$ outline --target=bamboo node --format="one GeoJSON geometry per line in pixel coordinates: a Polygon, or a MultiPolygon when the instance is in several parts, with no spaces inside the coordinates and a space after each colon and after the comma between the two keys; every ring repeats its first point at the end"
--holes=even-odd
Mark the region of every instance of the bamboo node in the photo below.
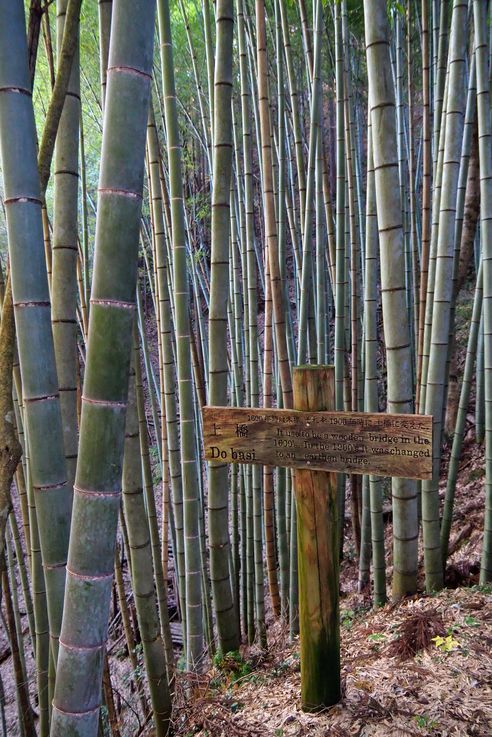
{"type": "Polygon", "coordinates": [[[135,67],[124,65],[116,65],[108,67],[107,71],[108,75],[111,72],[120,72],[132,75],[139,76],[151,80],[151,74],[141,69],[135,67]]]}
{"type": "Polygon", "coordinates": [[[127,401],[109,400],[104,400],[100,399],[90,398],[82,394],[82,401],[89,404],[97,405],[116,408],[126,409],[127,405],[127,401]]]}
{"type": "Polygon", "coordinates": [[[107,298],[91,298],[90,303],[94,305],[98,305],[104,307],[119,307],[123,309],[134,310],[135,308],[135,303],[120,300],[116,300],[107,298]]]}

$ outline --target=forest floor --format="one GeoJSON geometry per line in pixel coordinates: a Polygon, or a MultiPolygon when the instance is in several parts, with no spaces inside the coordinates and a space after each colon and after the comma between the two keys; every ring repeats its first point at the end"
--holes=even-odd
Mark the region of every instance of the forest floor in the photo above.
{"type": "Polygon", "coordinates": [[[201,681],[202,691],[176,714],[180,735],[206,737],[302,737],[348,737],[354,735],[431,735],[435,736],[468,735],[484,736],[492,734],[492,595],[473,587],[444,591],[433,597],[416,597],[395,606],[389,605],[371,613],[359,608],[352,596],[344,600],[341,612],[342,699],[339,704],[316,715],[303,713],[300,707],[300,681],[299,642],[288,643],[287,633],[277,626],[270,630],[271,648],[265,657],[253,649],[244,650],[245,665],[236,664],[237,670],[214,669],[201,681]],[[241,676],[248,664],[252,671],[241,676]],[[440,635],[442,640],[431,640],[440,635]]]}
{"type": "MultiPolygon", "coordinates": [[[[431,735],[437,737],[469,735],[485,737],[492,735],[492,587],[478,587],[484,504],[483,475],[483,450],[469,438],[461,463],[446,589],[435,595],[420,593],[409,599],[373,610],[368,596],[357,594],[357,565],[350,552],[342,563],[340,612],[341,628],[342,699],[339,704],[316,715],[302,713],[300,701],[299,640],[289,641],[287,628],[271,618],[268,624],[269,646],[266,654],[254,647],[243,647],[241,662],[227,657],[196,681],[194,696],[183,688],[177,705],[175,726],[180,737],[299,737],[306,735],[322,737],[431,735]]],[[[391,526],[389,522],[386,530],[389,575],[391,571],[391,526]]]]}

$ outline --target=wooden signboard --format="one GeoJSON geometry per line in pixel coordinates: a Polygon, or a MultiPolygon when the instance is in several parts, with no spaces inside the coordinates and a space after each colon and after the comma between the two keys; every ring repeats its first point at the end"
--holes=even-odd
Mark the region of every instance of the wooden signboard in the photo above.
{"type": "Polygon", "coordinates": [[[401,414],[380,414],[340,412],[310,412],[290,410],[222,407],[203,407],[205,460],[229,463],[251,463],[329,471],[420,479],[432,479],[432,416],[401,414]]]}
{"type": "Polygon", "coordinates": [[[303,366],[293,368],[293,410],[219,407],[203,407],[205,459],[213,463],[247,463],[292,467],[297,514],[299,608],[302,709],[312,712],[333,705],[341,698],[339,599],[339,510],[336,472],[423,479],[432,479],[432,417],[419,415],[353,413],[335,412],[335,379],[333,366],[303,366]]]}

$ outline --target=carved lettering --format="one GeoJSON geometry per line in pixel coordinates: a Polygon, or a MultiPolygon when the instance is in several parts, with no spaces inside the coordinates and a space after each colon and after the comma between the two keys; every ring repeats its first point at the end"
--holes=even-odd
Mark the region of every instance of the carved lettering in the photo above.
{"type": "Polygon", "coordinates": [[[426,479],[432,477],[432,417],[418,415],[397,415],[325,412],[302,412],[290,410],[207,407],[203,408],[205,458],[210,461],[232,463],[254,463],[320,470],[426,479]]]}

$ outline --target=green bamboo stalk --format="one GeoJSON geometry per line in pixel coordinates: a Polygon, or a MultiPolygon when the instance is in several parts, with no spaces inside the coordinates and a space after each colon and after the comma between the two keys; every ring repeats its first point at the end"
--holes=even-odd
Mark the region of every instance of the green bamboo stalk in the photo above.
{"type": "MultiPolygon", "coordinates": [[[[19,721],[19,725],[27,736],[30,730],[30,723],[34,717],[34,712],[30,705],[29,692],[27,695],[27,704],[23,704],[22,690],[28,682],[25,653],[25,646],[19,607],[19,597],[15,570],[10,529],[6,536],[6,542],[4,551],[5,555],[5,560],[10,590],[13,616],[12,628],[16,643],[11,645],[11,651],[13,656],[14,666],[14,671],[17,677],[21,677],[21,682],[17,683],[16,693],[19,721]],[[17,655],[14,650],[14,646],[17,650],[17,655]],[[29,713],[24,713],[26,708],[29,713]]],[[[10,518],[14,518],[14,513],[11,513],[10,518]]],[[[8,613],[8,604],[6,609],[8,613]]]]}
{"type": "Polygon", "coordinates": [[[85,142],[82,112],[80,110],[80,164],[81,186],[81,205],[82,227],[82,259],[83,281],[83,297],[85,308],[83,311],[84,321],[84,341],[87,342],[88,316],[90,296],[90,284],[89,233],[88,191],[87,190],[87,172],[85,148],[85,142]]]}
{"type": "MultiPolygon", "coordinates": [[[[369,118],[368,125],[367,201],[366,206],[365,288],[364,293],[364,342],[365,364],[365,412],[375,412],[379,411],[378,390],[378,374],[377,357],[378,349],[377,312],[378,302],[377,289],[379,273],[378,240],[374,164],[372,150],[372,126],[369,118]]],[[[370,511],[370,529],[372,553],[373,599],[374,606],[382,606],[386,601],[386,588],[384,534],[384,524],[382,510],[383,497],[381,480],[374,476],[369,476],[370,511]]]]}
{"type": "Polygon", "coordinates": [[[2,562],[1,567],[1,575],[4,598],[9,639],[12,653],[16,685],[16,689],[18,696],[19,711],[22,721],[22,727],[24,731],[25,737],[36,737],[36,732],[34,724],[33,713],[29,699],[29,693],[26,676],[23,672],[21,656],[15,623],[15,613],[8,573],[7,569],[2,562]]]}
{"type": "Polygon", "coordinates": [[[432,41],[430,53],[432,57],[431,74],[432,83],[434,84],[436,77],[438,45],[439,21],[439,12],[438,8],[440,3],[439,0],[432,0],[431,5],[432,19],[431,17],[432,29],[432,41]]]}
{"type": "Polygon", "coordinates": [[[167,734],[171,709],[171,702],[167,677],[165,654],[154,591],[154,577],[149,526],[144,501],[138,420],[135,390],[135,369],[131,368],[130,373],[122,483],[123,510],[126,521],[131,562],[132,585],[139,629],[143,648],[143,654],[153,712],[156,735],[160,737],[167,734]]]}
{"type": "Polygon", "coordinates": [[[478,271],[473,304],[473,308],[468,338],[463,378],[449,464],[440,535],[441,548],[443,564],[446,564],[448,554],[449,540],[452,521],[455,491],[464,438],[465,426],[473,377],[473,371],[477,348],[482,311],[483,291],[483,284],[482,279],[483,267],[481,263],[478,271]]]}
{"type": "Polygon", "coordinates": [[[463,31],[466,26],[468,3],[464,0],[455,0],[453,6],[449,55],[449,75],[446,128],[439,221],[434,298],[425,408],[425,413],[433,416],[433,477],[431,481],[424,481],[422,485],[422,520],[424,547],[424,559],[427,591],[437,590],[443,587],[443,570],[440,540],[439,480],[442,434],[442,423],[446,378],[447,351],[442,348],[448,345],[450,328],[450,305],[453,294],[454,238],[457,189],[465,107],[464,85],[465,79],[465,56],[466,36],[463,31]]]}
{"type": "Polygon", "coordinates": [[[21,386],[20,374],[17,354],[17,350],[14,357],[13,376],[14,374],[14,386],[13,397],[14,403],[15,425],[18,438],[22,449],[22,453],[21,461],[16,470],[16,486],[19,498],[22,521],[23,536],[24,546],[27,553],[29,569],[31,571],[31,553],[30,542],[31,538],[29,501],[27,495],[25,480],[27,466],[26,457],[26,442],[23,423],[24,409],[22,402],[18,399],[17,386],[21,386]],[[19,481],[18,477],[22,477],[22,483],[19,481]]]}
{"type": "Polygon", "coordinates": [[[43,195],[46,190],[50,174],[51,165],[60,119],[64,108],[67,91],[69,87],[73,62],[78,46],[78,35],[80,11],[82,0],[67,0],[63,37],[59,51],[56,77],[48,109],[39,148],[38,161],[40,188],[43,195]]]}
{"type": "MultiPolygon", "coordinates": [[[[143,365],[149,388],[151,410],[151,414],[154,428],[154,436],[156,440],[160,437],[161,431],[161,424],[159,414],[160,410],[159,401],[159,392],[155,375],[150,359],[148,342],[145,334],[144,321],[142,302],[140,291],[137,291],[137,302],[138,324],[142,353],[143,365]]],[[[157,441],[157,452],[160,466],[163,462],[160,445],[157,441]]],[[[156,319],[160,311],[156,310],[156,319]]]]}
{"type": "Polygon", "coordinates": [[[492,271],[492,233],[491,229],[492,207],[492,135],[490,117],[490,87],[488,62],[487,17],[485,5],[474,0],[473,8],[474,14],[475,49],[477,81],[477,106],[480,173],[480,234],[482,246],[483,280],[484,367],[485,405],[485,507],[484,530],[480,575],[480,584],[486,584],[492,580],[492,383],[491,379],[492,365],[492,343],[490,337],[492,333],[492,289],[491,285],[492,271]]]}
{"type": "MultiPolygon", "coordinates": [[[[36,690],[38,699],[39,725],[39,731],[40,737],[45,737],[49,734],[50,722],[48,676],[48,666],[50,646],[50,639],[45,578],[42,561],[35,504],[31,478],[28,445],[26,444],[24,452],[26,463],[27,493],[29,506],[30,530],[30,537],[29,544],[31,560],[31,579],[35,628],[35,655],[36,677],[36,690]]],[[[18,488],[26,487],[26,483],[22,465],[19,465],[16,476],[16,484],[18,488]]]]}
{"type": "MultiPolygon", "coordinates": [[[[342,2],[342,37],[344,56],[344,85],[345,89],[344,104],[347,196],[349,233],[346,239],[351,247],[346,249],[347,261],[347,274],[350,268],[350,291],[346,293],[347,306],[346,314],[350,316],[350,330],[348,318],[345,322],[350,342],[351,364],[350,389],[351,397],[349,407],[352,411],[357,411],[359,407],[360,345],[360,234],[358,230],[358,220],[355,173],[356,162],[354,140],[354,128],[349,67],[350,51],[348,33],[347,4],[342,2]]],[[[356,552],[360,555],[362,503],[361,478],[353,474],[350,476],[351,498],[351,516],[356,552]]]]}
{"type": "MultiPolygon", "coordinates": [[[[231,106],[232,82],[233,2],[229,0],[218,0],[216,15],[216,55],[214,79],[214,136],[211,253],[211,269],[209,331],[209,404],[223,406],[227,405],[227,324],[228,274],[230,235],[230,184],[232,165],[232,110],[231,106]]],[[[208,503],[209,521],[210,573],[218,636],[219,649],[224,653],[239,648],[239,635],[229,568],[230,546],[228,512],[228,468],[226,464],[209,463],[209,499],[208,503]]]]}
{"type": "Polygon", "coordinates": [[[162,46],[163,84],[169,164],[169,180],[171,209],[175,304],[177,373],[180,411],[181,459],[183,486],[185,549],[187,619],[187,657],[189,667],[195,668],[201,659],[203,646],[201,573],[200,572],[200,538],[198,464],[195,437],[195,412],[193,394],[190,340],[188,278],[186,261],[184,204],[183,200],[181,154],[177,115],[173,57],[168,2],[159,2],[159,23],[161,38],[166,43],[162,46]]]}
{"type": "Polygon", "coordinates": [[[422,160],[422,200],[421,207],[422,211],[421,234],[420,273],[418,319],[416,404],[416,410],[420,412],[420,390],[422,367],[422,358],[424,335],[424,327],[425,307],[427,287],[430,240],[431,208],[431,173],[432,163],[431,140],[430,78],[430,45],[429,22],[429,0],[421,0],[421,34],[422,56],[422,113],[423,117],[422,128],[423,149],[422,160]]]}
{"type": "Polygon", "coordinates": [[[4,2],[0,8],[3,19],[0,30],[0,139],[11,266],[12,286],[27,434],[29,440],[30,470],[36,495],[36,504],[47,590],[51,638],[55,660],[61,620],[72,496],[67,486],[58,385],[51,329],[49,294],[44,253],[41,214],[41,199],[36,157],[36,136],[28,67],[23,4],[19,2],[4,2]],[[22,135],[22,147],[17,143],[22,135]]]}
{"type": "Polygon", "coordinates": [[[141,680],[137,677],[138,671],[138,663],[136,651],[136,644],[133,631],[130,612],[126,595],[121,560],[122,556],[119,543],[117,543],[115,555],[115,585],[118,604],[122,627],[132,672],[132,678],[135,688],[138,693],[143,715],[148,714],[148,706],[146,697],[143,691],[141,680]]]}
{"type": "Polygon", "coordinates": [[[424,411],[425,407],[427,388],[427,381],[432,324],[432,318],[434,298],[438,235],[439,229],[439,219],[442,185],[444,153],[447,115],[446,115],[448,91],[448,76],[446,82],[443,109],[443,119],[440,130],[439,149],[437,160],[437,167],[435,171],[432,192],[431,229],[427,283],[424,314],[424,329],[422,348],[422,362],[419,391],[419,402],[420,412],[424,411]]]}
{"type": "Polygon", "coordinates": [[[297,512],[295,495],[293,491],[292,474],[287,472],[287,480],[286,507],[288,512],[289,522],[287,529],[289,536],[289,554],[290,559],[289,578],[289,634],[291,641],[299,632],[299,600],[298,583],[297,528],[297,512]]]}
{"type": "MultiPolygon", "coordinates": [[[[265,621],[264,594],[264,573],[262,536],[261,532],[262,516],[260,477],[256,477],[253,467],[253,502],[252,506],[253,518],[254,550],[255,611],[255,622],[256,634],[261,647],[266,647],[267,641],[265,621]]],[[[274,358],[272,314],[273,310],[271,295],[271,288],[268,253],[265,257],[265,299],[263,355],[263,407],[268,408],[273,407],[273,374],[274,358]]],[[[266,528],[267,522],[273,524],[272,514],[273,502],[273,468],[269,466],[263,466],[263,503],[266,528]]],[[[279,602],[277,598],[272,604],[275,614],[278,614],[279,602]]],[[[273,560],[267,561],[267,568],[273,565],[273,560]]],[[[273,539],[270,531],[270,545],[273,539]]]]}
{"type": "MultiPolygon", "coordinates": [[[[345,175],[344,126],[344,80],[341,6],[337,3],[335,7],[335,50],[336,102],[336,215],[335,308],[335,334],[334,339],[335,385],[336,393],[335,402],[337,411],[342,411],[344,407],[345,343],[345,311],[346,283],[347,279],[346,268],[345,221],[345,192],[346,188],[345,175]]],[[[339,507],[339,536],[342,552],[343,548],[343,526],[345,503],[345,474],[338,474],[337,479],[339,507]]]]}
{"type": "MultiPolygon", "coordinates": [[[[235,294],[234,302],[235,318],[235,339],[237,345],[238,337],[242,338],[241,348],[244,350],[243,365],[244,388],[237,385],[236,371],[234,382],[235,401],[246,406],[251,406],[250,336],[248,315],[250,310],[249,305],[247,262],[247,217],[245,211],[245,175],[246,165],[242,165],[241,152],[245,147],[239,143],[238,123],[233,116],[233,123],[236,177],[236,189],[234,202],[238,211],[234,219],[231,215],[231,230],[235,218],[239,219],[238,241],[237,246],[240,251],[241,274],[235,280],[241,282],[241,294],[235,294]],[[243,312],[237,313],[237,300],[242,300],[243,312]]],[[[244,574],[246,570],[245,545],[246,540],[245,523],[245,487],[251,480],[251,468],[238,467],[236,477],[234,465],[231,470],[232,492],[232,514],[234,593],[238,625],[241,633],[241,612],[245,613],[245,605],[244,574]]],[[[241,5],[236,2],[236,15],[238,19],[238,41],[240,36],[239,23],[243,24],[241,5]]],[[[232,251],[235,262],[235,275],[239,266],[239,259],[232,251]]],[[[231,179],[231,199],[233,196],[233,184],[231,179]]],[[[242,621],[247,622],[244,615],[242,621]]]]}
{"type": "MultiPolygon", "coordinates": [[[[249,346],[249,407],[259,406],[259,371],[258,344],[258,300],[256,259],[254,239],[254,201],[251,120],[251,99],[247,65],[246,40],[244,17],[244,0],[237,0],[237,18],[241,97],[242,146],[244,167],[245,236],[244,245],[246,251],[246,269],[248,296],[248,311],[247,315],[249,346]]],[[[261,494],[261,469],[254,466],[246,473],[244,500],[242,507],[244,549],[242,554],[243,592],[243,622],[250,643],[254,636],[253,607],[254,600],[253,585],[254,575],[253,556],[252,501],[255,495],[261,494]]]]}
{"type": "MultiPolygon", "coordinates": [[[[164,567],[162,563],[162,548],[167,541],[161,545],[152,476],[149,451],[147,427],[145,411],[145,402],[140,361],[140,353],[138,347],[138,341],[135,340],[135,385],[139,430],[140,449],[142,468],[143,484],[146,512],[148,519],[150,534],[155,583],[158,603],[161,632],[165,645],[168,674],[170,679],[174,671],[174,656],[171,637],[169,619],[167,589],[167,580],[164,575],[164,567]]],[[[163,478],[163,495],[166,492],[163,478]]]]}
{"type": "Polygon", "coordinates": [[[417,367],[415,358],[417,350],[419,317],[419,272],[418,249],[417,216],[417,195],[415,187],[415,149],[414,122],[414,92],[412,62],[412,50],[411,3],[407,7],[406,17],[407,23],[407,72],[408,94],[408,180],[409,204],[409,248],[411,255],[411,290],[409,290],[408,299],[413,317],[413,329],[411,333],[412,343],[412,350],[414,357],[414,367],[417,367]]]}
{"type": "Polygon", "coordinates": [[[321,32],[323,20],[322,2],[317,2],[313,7],[315,18],[314,43],[314,57],[310,117],[309,148],[307,175],[306,201],[304,217],[301,282],[301,297],[299,315],[297,364],[306,364],[307,356],[307,343],[308,333],[307,328],[309,307],[313,296],[312,283],[313,270],[312,255],[312,234],[313,216],[316,187],[315,173],[320,121],[321,83],[321,32]]]}
{"type": "MultiPolygon", "coordinates": [[[[394,12],[394,33],[395,37],[394,44],[394,58],[392,62],[394,66],[397,133],[398,168],[399,174],[400,198],[402,205],[403,231],[406,272],[405,282],[408,288],[410,274],[409,269],[408,248],[409,250],[408,237],[407,200],[407,179],[406,175],[407,165],[405,146],[405,111],[403,87],[403,22],[402,14],[396,8],[394,12]]],[[[411,301],[408,297],[409,292],[407,288],[407,310],[412,313],[411,301]]]]}
{"type": "Polygon", "coordinates": [[[303,150],[302,129],[300,120],[299,105],[299,91],[298,86],[300,83],[294,69],[292,54],[292,49],[290,41],[291,35],[288,20],[287,6],[285,0],[280,0],[279,4],[282,26],[282,31],[287,72],[287,76],[292,120],[295,156],[296,158],[297,180],[296,193],[299,199],[300,225],[301,241],[303,238],[303,233],[304,221],[302,216],[305,211],[306,193],[306,182],[303,150]]]}
{"type": "Polygon", "coordinates": [[[143,184],[145,140],[150,93],[155,5],[153,0],[122,1],[114,8],[109,58],[96,236],[94,273],[77,470],[74,499],[73,527],[67,572],[67,589],[52,717],[51,737],[71,734],[75,737],[92,737],[97,733],[103,665],[112,582],[117,522],[121,495],[121,476],[136,279],[137,257],[143,184]]]}
{"type": "MultiPolygon", "coordinates": [[[[231,545],[232,567],[233,591],[236,615],[239,616],[240,588],[240,567],[239,548],[240,544],[239,535],[239,506],[240,484],[241,476],[239,468],[234,465],[231,470],[231,520],[232,540],[231,545]]],[[[238,628],[241,624],[238,620],[238,628]]]]}
{"type": "MultiPolygon", "coordinates": [[[[311,35],[309,25],[305,0],[300,0],[299,7],[303,41],[305,62],[307,70],[308,84],[313,80],[314,74],[314,70],[311,35]]],[[[312,96],[312,87],[308,90],[312,96]]]]}
{"type": "MultiPolygon", "coordinates": [[[[78,198],[79,178],[78,149],[80,110],[79,29],[75,28],[76,44],[70,77],[64,104],[59,123],[54,156],[54,191],[52,257],[52,311],[51,318],[58,379],[63,427],[63,432],[68,483],[73,486],[76,466],[78,438],[77,407],[77,341],[76,330],[78,231],[78,198]]],[[[57,35],[58,47],[62,46],[68,0],[60,0],[57,4],[57,35]]]]}
{"type": "Polygon", "coordinates": [[[51,91],[53,90],[55,85],[55,68],[50,20],[49,11],[49,7],[46,7],[43,14],[42,27],[46,59],[48,67],[51,91]]]}
{"type": "Polygon", "coordinates": [[[264,214],[266,245],[269,263],[274,317],[276,349],[283,397],[283,406],[288,409],[292,407],[292,383],[287,344],[285,323],[284,295],[281,280],[278,252],[278,235],[276,226],[271,139],[271,120],[269,100],[266,32],[264,0],[256,0],[255,6],[256,10],[257,44],[256,42],[259,113],[261,144],[261,161],[262,183],[264,199],[264,214]]]}
{"type": "Polygon", "coordinates": [[[99,54],[100,74],[101,96],[101,106],[104,111],[107,80],[107,70],[109,51],[111,24],[111,20],[113,4],[113,0],[98,0],[99,41],[99,54]]]}
{"type": "MultiPolygon", "coordinates": [[[[440,2],[440,14],[438,24],[438,45],[435,46],[435,67],[433,96],[434,122],[433,138],[434,170],[436,170],[440,136],[443,120],[442,113],[445,108],[445,80],[447,73],[448,43],[448,32],[450,3],[444,2],[440,2]]],[[[437,22],[437,11],[435,17],[435,22],[437,22]]]]}
{"type": "Polygon", "coordinates": [[[480,444],[484,442],[485,436],[485,426],[484,371],[484,336],[483,313],[482,314],[479,331],[477,354],[476,379],[475,419],[475,441],[480,444]]]}
{"type": "MultiPolygon", "coordinates": [[[[364,7],[369,88],[369,101],[374,162],[377,218],[380,242],[381,284],[384,330],[387,355],[388,393],[388,411],[408,413],[413,410],[412,369],[406,301],[402,209],[399,186],[394,107],[394,88],[390,80],[389,47],[389,33],[385,2],[378,1],[364,7]]],[[[417,495],[415,482],[403,479],[392,479],[393,509],[393,558],[394,562],[393,591],[394,599],[416,590],[418,522],[417,517],[417,495]]]]}
{"type": "MultiPolygon", "coordinates": [[[[235,182],[231,176],[230,204],[231,250],[231,258],[229,262],[230,282],[230,291],[228,305],[229,333],[231,337],[232,361],[232,374],[233,384],[232,391],[235,406],[244,406],[243,391],[243,373],[242,369],[245,359],[243,355],[243,311],[240,266],[240,245],[237,241],[241,234],[237,223],[238,211],[237,213],[235,182]]],[[[238,534],[239,492],[239,468],[233,465],[231,469],[231,531],[232,539],[231,550],[233,589],[236,617],[239,613],[239,538],[238,534]]],[[[244,341],[247,345],[247,334],[244,341]]]]}
{"type": "Polygon", "coordinates": [[[328,316],[327,311],[327,281],[330,277],[326,272],[326,263],[327,241],[325,223],[325,214],[323,198],[323,183],[322,179],[323,169],[323,161],[322,138],[319,132],[317,142],[316,179],[316,286],[315,294],[317,298],[316,311],[317,356],[316,361],[318,365],[326,365],[327,359],[328,316]]]}
{"type": "Polygon", "coordinates": [[[370,488],[368,475],[361,478],[361,506],[362,508],[360,522],[360,546],[358,576],[358,590],[360,594],[368,588],[370,579],[371,541],[371,525],[370,488]]]}
{"type": "MultiPolygon", "coordinates": [[[[347,5],[342,2],[342,37],[344,57],[344,84],[345,88],[344,103],[344,116],[346,163],[347,197],[349,220],[349,236],[350,250],[347,248],[347,256],[350,269],[350,308],[347,312],[350,316],[351,366],[351,411],[357,411],[359,402],[360,342],[359,316],[360,312],[360,234],[358,230],[358,220],[355,173],[356,163],[354,140],[354,130],[352,96],[349,68],[350,50],[348,32],[347,5]]],[[[357,547],[359,544],[359,525],[354,504],[356,500],[358,483],[357,477],[352,476],[351,480],[353,509],[352,516],[355,520],[354,531],[357,547]]],[[[348,329],[348,319],[346,324],[348,329]]]]}
{"type": "Polygon", "coordinates": [[[247,606],[245,627],[247,634],[247,639],[249,644],[253,644],[255,636],[255,623],[256,619],[255,596],[255,572],[254,549],[254,509],[253,498],[255,494],[259,495],[261,491],[259,474],[252,478],[246,490],[246,502],[245,506],[246,520],[246,587],[247,593],[246,600],[247,606]]]}
{"type": "Polygon", "coordinates": [[[11,513],[9,517],[9,524],[19,570],[19,574],[28,622],[28,628],[34,652],[36,647],[36,637],[32,598],[29,579],[22,545],[17,520],[15,514],[11,513]]]}
{"type": "Polygon", "coordinates": [[[181,453],[178,432],[178,417],[175,388],[175,367],[172,325],[171,303],[168,282],[169,266],[165,241],[166,234],[159,177],[159,151],[155,123],[150,115],[147,134],[149,156],[150,188],[152,195],[152,219],[154,231],[154,262],[157,273],[159,344],[160,360],[161,408],[163,415],[161,426],[161,457],[164,480],[166,472],[164,457],[168,456],[176,539],[175,557],[178,579],[180,604],[182,615],[183,642],[187,653],[188,647],[188,617],[186,559],[186,548],[184,527],[183,480],[181,466],[181,453]]]}
{"type": "Polygon", "coordinates": [[[208,93],[210,116],[210,124],[211,132],[210,139],[213,144],[214,137],[215,103],[214,74],[214,54],[212,32],[212,27],[210,15],[210,4],[209,0],[202,0],[202,7],[204,22],[205,48],[206,52],[207,76],[208,93]]]}
{"type": "Polygon", "coordinates": [[[453,287],[450,311],[450,327],[446,368],[445,403],[443,407],[443,431],[446,436],[453,435],[459,403],[457,371],[457,357],[455,347],[455,324],[456,304],[463,279],[462,273],[467,270],[473,249],[477,228],[479,209],[479,182],[478,143],[476,121],[476,85],[475,56],[473,53],[470,66],[459,171],[456,202],[453,273],[453,287]]]}
{"type": "Polygon", "coordinates": [[[199,107],[206,154],[208,163],[209,172],[212,172],[210,135],[210,127],[206,115],[204,104],[204,97],[198,70],[198,61],[189,23],[185,3],[180,0],[180,9],[183,17],[187,38],[190,55],[198,100],[199,107]]]}
{"type": "Polygon", "coordinates": [[[48,281],[48,286],[51,300],[52,265],[51,229],[51,225],[49,221],[46,205],[42,204],[42,216],[43,238],[45,253],[46,266],[48,281]]]}

